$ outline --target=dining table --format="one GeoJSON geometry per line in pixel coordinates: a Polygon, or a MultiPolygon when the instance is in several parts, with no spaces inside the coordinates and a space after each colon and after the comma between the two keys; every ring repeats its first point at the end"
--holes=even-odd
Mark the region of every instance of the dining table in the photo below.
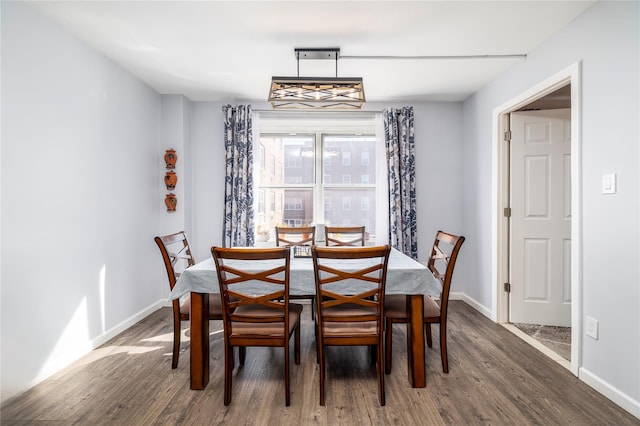
{"type": "MultiPolygon", "coordinates": [[[[404,294],[407,298],[407,314],[409,319],[407,326],[408,379],[412,387],[421,388],[426,386],[426,375],[424,331],[423,323],[424,313],[423,295],[440,297],[441,285],[427,267],[392,247],[388,261],[385,294],[404,294]]],[[[199,390],[204,389],[209,381],[209,322],[208,318],[209,304],[208,294],[220,292],[214,259],[210,257],[182,271],[170,295],[170,300],[178,299],[190,293],[191,297],[190,328],[190,388],[199,390]]],[[[295,250],[291,250],[290,275],[290,295],[298,297],[315,297],[315,282],[313,260],[307,256],[295,256],[295,250]]]]}

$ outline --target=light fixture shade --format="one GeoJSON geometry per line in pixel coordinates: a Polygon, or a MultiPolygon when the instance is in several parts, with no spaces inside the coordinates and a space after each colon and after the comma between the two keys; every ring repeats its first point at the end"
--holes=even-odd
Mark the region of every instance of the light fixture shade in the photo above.
{"type": "Polygon", "coordinates": [[[362,78],[328,77],[272,77],[268,100],[274,109],[304,109],[337,110],[354,110],[361,109],[365,102],[365,98],[362,78]]]}

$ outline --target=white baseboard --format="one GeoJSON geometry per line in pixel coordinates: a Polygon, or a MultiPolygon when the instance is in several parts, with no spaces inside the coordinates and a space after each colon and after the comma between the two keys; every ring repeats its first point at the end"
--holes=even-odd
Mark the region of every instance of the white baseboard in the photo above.
{"type": "MultiPolygon", "coordinates": [[[[463,301],[482,314],[494,322],[497,322],[497,318],[496,313],[492,311],[474,299],[463,293],[458,293],[462,296],[458,299],[463,301]]],[[[450,298],[451,300],[451,293],[450,298]]]]}
{"type": "Polygon", "coordinates": [[[634,400],[629,396],[605,382],[585,368],[579,368],[578,378],[585,383],[607,398],[636,417],[640,419],[640,401],[634,400]]]}
{"type": "Polygon", "coordinates": [[[158,301],[153,304],[145,308],[126,319],[97,337],[91,340],[91,350],[92,350],[98,347],[148,316],[165,305],[165,301],[158,301]]]}

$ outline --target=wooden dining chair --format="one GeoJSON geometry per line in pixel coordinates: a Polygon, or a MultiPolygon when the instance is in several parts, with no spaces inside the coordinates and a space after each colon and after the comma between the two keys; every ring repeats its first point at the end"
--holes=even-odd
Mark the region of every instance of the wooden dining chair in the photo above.
{"type": "Polygon", "coordinates": [[[383,319],[384,297],[387,268],[390,250],[390,246],[350,247],[321,247],[313,246],[312,251],[316,289],[316,304],[317,308],[316,337],[320,378],[320,405],[325,406],[325,389],[326,365],[325,346],[361,346],[376,347],[376,366],[378,386],[378,394],[380,405],[385,406],[383,351],[383,319]]]}
{"type": "Polygon", "coordinates": [[[276,246],[301,246],[306,245],[308,246],[315,245],[315,238],[316,230],[315,226],[306,226],[304,227],[275,227],[276,241],[276,246]]]}
{"type": "MultiPolygon", "coordinates": [[[[431,324],[436,323],[440,324],[440,344],[443,372],[448,374],[448,364],[446,338],[448,302],[453,273],[459,251],[466,237],[450,234],[439,230],[436,235],[428,262],[428,268],[441,283],[440,305],[428,295],[424,295],[424,323],[428,348],[432,346],[431,324]]],[[[385,301],[385,320],[386,324],[385,345],[385,373],[390,374],[392,363],[392,332],[394,323],[407,323],[406,295],[388,295],[385,301]]]]}
{"type": "Polygon", "coordinates": [[[365,226],[347,227],[329,226],[325,226],[325,246],[365,246],[365,226]]]}
{"type": "Polygon", "coordinates": [[[290,264],[290,248],[228,248],[212,247],[211,251],[215,262],[223,308],[225,373],[224,394],[224,406],[230,405],[232,397],[232,379],[234,364],[233,347],[239,347],[240,366],[244,366],[246,347],[255,346],[284,348],[286,406],[290,406],[290,393],[289,344],[292,333],[294,337],[294,355],[296,364],[300,364],[300,317],[303,307],[299,304],[290,303],[289,286],[290,264]]]}
{"type": "MultiPolygon", "coordinates": [[[[178,266],[185,267],[190,267],[195,264],[186,235],[184,231],[180,231],[166,236],[157,236],[154,239],[161,252],[169,283],[170,290],[173,290],[179,275],[178,266]],[[179,265],[180,261],[184,265],[179,265]]],[[[181,321],[190,321],[190,310],[191,300],[189,295],[181,301],[178,299],[172,300],[174,334],[173,341],[172,370],[177,368],[179,359],[181,328],[181,321]]],[[[215,294],[209,294],[209,320],[222,320],[222,310],[220,298],[215,294]]]]}
{"type": "MultiPolygon", "coordinates": [[[[275,226],[276,246],[286,246],[290,247],[297,246],[310,246],[315,245],[316,228],[315,226],[295,227],[281,227],[275,226]]],[[[305,295],[295,295],[290,298],[297,300],[310,300],[310,305],[311,307],[310,314],[313,321],[315,319],[314,298],[313,296],[305,295]]]]}

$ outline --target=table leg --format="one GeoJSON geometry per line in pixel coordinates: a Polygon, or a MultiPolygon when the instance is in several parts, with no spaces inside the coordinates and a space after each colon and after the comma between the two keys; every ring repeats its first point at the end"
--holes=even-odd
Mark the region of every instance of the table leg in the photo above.
{"type": "Polygon", "coordinates": [[[413,388],[419,388],[426,387],[425,349],[424,334],[424,304],[422,295],[406,295],[407,316],[408,320],[407,325],[407,340],[408,368],[409,380],[413,388]]]}
{"type": "Polygon", "coordinates": [[[208,318],[209,306],[209,298],[207,294],[191,292],[191,299],[190,326],[190,388],[196,390],[202,390],[207,386],[209,379],[209,322],[208,318]]]}

